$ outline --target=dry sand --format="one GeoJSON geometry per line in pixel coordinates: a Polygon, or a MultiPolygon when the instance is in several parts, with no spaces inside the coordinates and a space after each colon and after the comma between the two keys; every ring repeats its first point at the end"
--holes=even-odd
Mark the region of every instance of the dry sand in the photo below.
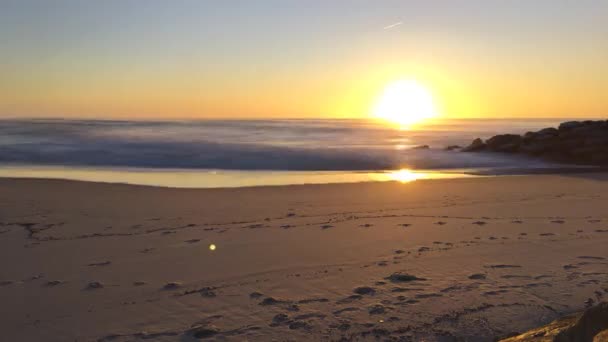
{"type": "Polygon", "coordinates": [[[196,190],[145,187],[50,180],[0,179],[0,289],[2,329],[0,339],[4,341],[130,341],[145,340],[188,341],[200,338],[243,341],[334,340],[401,340],[450,341],[458,337],[473,341],[488,341],[537,326],[608,297],[608,178],[607,174],[555,176],[514,176],[491,178],[417,181],[409,184],[377,183],[196,190]]]}

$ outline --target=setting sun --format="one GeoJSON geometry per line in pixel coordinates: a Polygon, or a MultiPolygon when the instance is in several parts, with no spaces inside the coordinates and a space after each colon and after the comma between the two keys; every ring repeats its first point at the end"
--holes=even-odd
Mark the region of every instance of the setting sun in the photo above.
{"type": "Polygon", "coordinates": [[[438,115],[436,107],[431,93],[427,88],[416,81],[412,80],[401,80],[390,84],[386,87],[373,108],[373,115],[378,118],[402,125],[408,125],[417,123],[425,119],[431,118],[438,115]]]}

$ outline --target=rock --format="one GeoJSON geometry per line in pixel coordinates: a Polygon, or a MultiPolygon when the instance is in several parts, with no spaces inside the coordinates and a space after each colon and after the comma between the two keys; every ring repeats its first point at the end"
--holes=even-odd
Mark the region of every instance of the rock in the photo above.
{"type": "Polygon", "coordinates": [[[554,136],[558,135],[559,131],[555,128],[549,127],[551,128],[544,128],[537,132],[538,135],[545,136],[554,136]]]}
{"type": "Polygon", "coordinates": [[[484,150],[486,148],[486,144],[479,138],[476,138],[470,145],[462,149],[463,152],[475,152],[484,150]]]}
{"type": "Polygon", "coordinates": [[[477,138],[468,146],[461,151],[466,152],[475,152],[482,151],[524,154],[556,162],[586,165],[608,166],[608,121],[572,121],[562,123],[558,128],[547,128],[534,132],[527,132],[522,136],[514,134],[502,134],[491,137],[484,143],[481,139],[477,138]]]}
{"type": "Polygon", "coordinates": [[[516,152],[519,148],[523,138],[519,135],[511,134],[503,134],[501,135],[497,135],[491,138],[486,141],[486,146],[488,150],[496,152],[516,152]]]}
{"type": "Polygon", "coordinates": [[[418,150],[428,149],[431,147],[428,145],[418,145],[420,146],[416,146],[411,149],[418,150]]]}
{"type": "Polygon", "coordinates": [[[503,342],[541,342],[550,341],[555,342],[602,341],[608,341],[604,338],[608,336],[608,303],[603,302],[588,309],[582,313],[567,316],[556,320],[542,327],[533,329],[523,334],[501,340],[503,342]]]}
{"type": "Polygon", "coordinates": [[[559,131],[565,131],[570,130],[577,127],[579,127],[583,124],[579,121],[567,121],[569,122],[564,122],[559,125],[558,128],[559,131]]]}
{"type": "Polygon", "coordinates": [[[448,151],[459,150],[457,149],[462,149],[462,147],[458,145],[450,145],[446,147],[445,148],[444,150],[448,151]]]}

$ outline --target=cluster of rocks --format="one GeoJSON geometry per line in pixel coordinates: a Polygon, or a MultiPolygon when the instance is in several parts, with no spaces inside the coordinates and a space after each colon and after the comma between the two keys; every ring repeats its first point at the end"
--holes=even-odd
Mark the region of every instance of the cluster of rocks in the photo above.
{"type": "Polygon", "coordinates": [[[503,134],[494,136],[484,141],[478,137],[470,145],[462,149],[463,152],[483,152],[481,151],[524,154],[558,162],[591,165],[608,165],[608,121],[601,120],[599,121],[571,121],[560,124],[558,128],[547,128],[534,132],[528,132],[523,135],[513,134],[503,134]]]}

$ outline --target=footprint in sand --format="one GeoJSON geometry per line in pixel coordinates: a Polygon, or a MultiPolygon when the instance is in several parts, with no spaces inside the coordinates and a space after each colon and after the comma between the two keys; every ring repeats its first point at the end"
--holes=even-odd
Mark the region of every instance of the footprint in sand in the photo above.
{"type": "Polygon", "coordinates": [[[583,259],[598,260],[602,260],[606,259],[604,257],[592,256],[578,256],[579,259],[583,259]]]}
{"type": "Polygon", "coordinates": [[[89,283],[88,283],[85,289],[90,290],[100,289],[104,287],[103,283],[102,283],[98,281],[94,281],[89,283]]]}
{"type": "Polygon", "coordinates": [[[182,287],[182,285],[180,282],[174,281],[175,282],[170,282],[164,285],[162,289],[165,290],[174,290],[182,287]]]}
{"type": "Polygon", "coordinates": [[[353,292],[359,295],[373,295],[376,293],[376,289],[366,286],[362,286],[354,289],[353,292]]]}
{"type": "Polygon", "coordinates": [[[200,242],[200,239],[192,239],[184,241],[185,242],[191,244],[195,243],[200,242]]]}
{"type": "Polygon", "coordinates": [[[59,280],[52,280],[45,283],[46,288],[47,287],[52,287],[60,285],[64,283],[63,281],[59,280]]]}
{"type": "Polygon", "coordinates": [[[321,229],[325,230],[328,229],[335,227],[333,225],[325,224],[327,225],[323,225],[322,224],[321,229]]]}
{"type": "Polygon", "coordinates": [[[479,226],[483,225],[488,224],[484,221],[476,221],[471,223],[475,225],[481,225],[479,226]]]}
{"type": "Polygon", "coordinates": [[[359,311],[359,309],[355,307],[349,307],[345,308],[342,309],[338,310],[337,310],[332,313],[335,315],[339,315],[346,312],[350,312],[359,311]]]}
{"type": "Polygon", "coordinates": [[[257,299],[262,297],[263,295],[262,293],[258,292],[253,292],[249,294],[249,297],[252,299],[257,299]]]}
{"type": "Polygon", "coordinates": [[[553,233],[541,233],[538,235],[543,236],[555,236],[555,234],[553,233]]]}
{"type": "Polygon", "coordinates": [[[439,221],[434,223],[437,225],[444,225],[448,223],[443,221],[439,221]]]}
{"type": "Polygon", "coordinates": [[[375,304],[368,307],[368,312],[370,315],[374,315],[383,314],[386,312],[386,308],[381,304],[375,304]]]}
{"type": "Polygon", "coordinates": [[[517,224],[521,224],[524,222],[521,220],[514,220],[512,221],[510,222],[512,223],[517,224]]]}
{"type": "Polygon", "coordinates": [[[472,274],[468,276],[469,279],[474,280],[483,280],[487,278],[486,274],[478,273],[474,274],[472,274]]]}
{"type": "Polygon", "coordinates": [[[298,304],[302,304],[319,303],[324,303],[329,302],[329,299],[325,298],[312,298],[308,299],[303,299],[298,301],[298,304]]]}
{"type": "Polygon", "coordinates": [[[359,226],[361,227],[368,228],[373,226],[373,224],[365,223],[367,224],[363,224],[359,226]]]}
{"type": "Polygon", "coordinates": [[[483,267],[490,268],[500,269],[511,268],[521,268],[521,266],[520,265],[504,264],[493,264],[491,265],[487,265],[483,267]]]}
{"type": "Polygon", "coordinates": [[[591,219],[587,221],[590,223],[598,223],[602,221],[601,219],[591,219]]]}
{"type": "Polygon", "coordinates": [[[88,264],[88,266],[92,266],[96,267],[103,266],[107,266],[111,264],[111,261],[102,261],[104,262],[92,263],[88,264]]]}
{"type": "Polygon", "coordinates": [[[398,226],[404,227],[408,227],[412,225],[413,224],[405,223],[401,223],[403,224],[398,224],[398,226]]]}

